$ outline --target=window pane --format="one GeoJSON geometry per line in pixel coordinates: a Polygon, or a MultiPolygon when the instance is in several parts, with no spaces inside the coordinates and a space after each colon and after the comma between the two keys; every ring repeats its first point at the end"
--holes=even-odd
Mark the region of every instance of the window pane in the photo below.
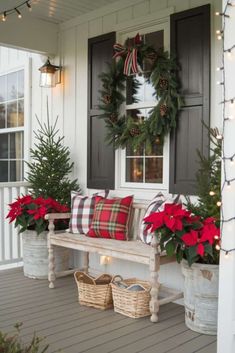
{"type": "Polygon", "coordinates": [[[129,182],[143,182],[143,158],[131,158],[126,160],[126,181],[129,182]]]}
{"type": "MultiPolygon", "coordinates": [[[[8,134],[0,134],[0,159],[7,159],[8,157],[8,134]]],[[[0,170],[1,172],[1,168],[0,170]]]]}
{"type": "Polygon", "coordinates": [[[10,161],[10,181],[21,181],[22,179],[22,175],[21,177],[22,173],[21,174],[22,166],[22,161],[10,161]]]}
{"type": "Polygon", "coordinates": [[[144,152],[144,148],[142,147],[140,147],[136,149],[134,149],[130,146],[129,145],[126,149],[126,156],[143,156],[144,152]]]}
{"type": "Polygon", "coordinates": [[[10,103],[7,104],[7,127],[16,127],[18,126],[17,109],[17,100],[16,102],[10,103]]]}
{"type": "Polygon", "coordinates": [[[0,128],[4,128],[6,127],[5,125],[6,121],[5,123],[6,119],[6,108],[5,104],[0,104],[0,128]]]}
{"type": "Polygon", "coordinates": [[[8,162],[6,161],[0,161],[0,182],[7,182],[8,180],[8,162]]]}
{"type": "Polygon", "coordinates": [[[2,75],[4,76],[0,76],[0,102],[2,102],[6,101],[6,75],[2,75]]]}
{"type": "Polygon", "coordinates": [[[20,98],[24,97],[24,70],[20,70],[19,72],[18,70],[18,98],[20,98]]]}
{"type": "Polygon", "coordinates": [[[145,182],[148,183],[162,183],[163,169],[163,162],[162,158],[146,158],[145,163],[145,182]]]}
{"type": "Polygon", "coordinates": [[[130,109],[132,110],[127,110],[127,115],[131,116],[136,122],[141,122],[149,117],[151,110],[152,109],[130,109]]]}
{"type": "Polygon", "coordinates": [[[18,126],[24,126],[24,100],[22,99],[18,101],[18,126]]]}
{"type": "Polygon", "coordinates": [[[135,80],[139,85],[134,92],[133,81],[133,77],[129,77],[127,80],[127,84],[126,89],[127,90],[126,97],[126,104],[130,104],[142,102],[154,102],[156,101],[156,97],[154,96],[155,90],[151,83],[148,81],[148,77],[145,76],[147,75],[135,75],[135,80]]]}
{"type": "Polygon", "coordinates": [[[145,155],[148,156],[163,156],[163,144],[161,144],[159,140],[156,140],[156,143],[152,145],[150,150],[146,150],[145,155]]]}
{"type": "Polygon", "coordinates": [[[8,74],[7,77],[7,100],[12,100],[17,98],[17,72],[13,72],[15,73],[8,74]]]}
{"type": "Polygon", "coordinates": [[[22,133],[18,132],[17,133],[13,133],[9,134],[10,136],[10,158],[13,159],[21,159],[22,157],[22,133]]]}

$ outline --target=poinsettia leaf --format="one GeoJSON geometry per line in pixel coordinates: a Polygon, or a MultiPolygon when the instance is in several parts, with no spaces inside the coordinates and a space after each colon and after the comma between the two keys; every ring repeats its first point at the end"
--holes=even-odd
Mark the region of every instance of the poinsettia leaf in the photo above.
{"type": "Polygon", "coordinates": [[[212,244],[207,243],[209,244],[205,244],[204,247],[205,253],[206,253],[213,257],[213,249],[211,245],[212,244]]]}
{"type": "Polygon", "coordinates": [[[192,246],[188,248],[188,253],[190,258],[193,258],[197,256],[197,246],[192,246]]]}
{"type": "Polygon", "coordinates": [[[168,256],[173,256],[175,252],[175,243],[174,245],[173,241],[168,241],[165,245],[165,249],[168,256]]]}
{"type": "Polygon", "coordinates": [[[176,254],[176,259],[179,264],[182,260],[183,258],[183,252],[181,248],[178,248],[176,254]]]}

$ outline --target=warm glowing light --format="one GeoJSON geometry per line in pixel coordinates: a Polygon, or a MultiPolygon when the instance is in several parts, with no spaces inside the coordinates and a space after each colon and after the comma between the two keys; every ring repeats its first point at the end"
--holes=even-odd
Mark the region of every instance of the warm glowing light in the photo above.
{"type": "Polygon", "coordinates": [[[215,194],[215,192],[214,191],[210,191],[209,194],[210,196],[214,196],[215,194]]]}
{"type": "Polygon", "coordinates": [[[217,138],[215,139],[222,140],[222,138],[223,138],[221,134],[219,134],[215,137],[217,138]]]}
{"type": "Polygon", "coordinates": [[[225,253],[225,258],[228,259],[229,257],[229,252],[227,250],[225,253]]]}
{"type": "Polygon", "coordinates": [[[107,265],[111,263],[112,259],[112,257],[108,256],[101,255],[100,258],[100,265],[107,265]]]}
{"type": "Polygon", "coordinates": [[[218,244],[216,244],[215,249],[219,251],[220,249],[220,245],[218,244]]]}
{"type": "Polygon", "coordinates": [[[220,14],[220,12],[216,11],[215,14],[217,16],[221,15],[220,14]]]}
{"type": "Polygon", "coordinates": [[[221,200],[220,202],[219,200],[216,204],[219,208],[222,204],[221,200]]]}
{"type": "Polygon", "coordinates": [[[222,39],[222,35],[220,33],[218,36],[217,34],[217,39],[220,40],[222,39]]]}
{"type": "Polygon", "coordinates": [[[15,9],[16,13],[17,12],[19,20],[20,19],[22,18],[22,15],[20,11],[16,8],[15,9]]]}
{"type": "Polygon", "coordinates": [[[231,99],[230,102],[230,106],[233,107],[234,105],[234,99],[231,99]]]}
{"type": "Polygon", "coordinates": [[[227,52],[227,56],[230,58],[232,54],[231,50],[228,50],[227,52]]]}
{"type": "Polygon", "coordinates": [[[215,240],[218,240],[220,238],[218,237],[220,236],[216,235],[214,237],[215,240]]]}
{"type": "Polygon", "coordinates": [[[26,4],[30,12],[32,11],[32,7],[29,2],[28,0],[26,4]]]}

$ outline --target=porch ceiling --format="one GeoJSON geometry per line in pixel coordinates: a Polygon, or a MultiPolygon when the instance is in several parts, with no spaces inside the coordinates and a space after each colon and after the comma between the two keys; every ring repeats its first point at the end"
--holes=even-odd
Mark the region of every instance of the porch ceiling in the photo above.
{"type": "MultiPolygon", "coordinates": [[[[106,5],[118,1],[116,0],[54,0],[31,0],[33,11],[30,13],[28,13],[27,8],[22,8],[22,15],[28,17],[32,17],[43,20],[58,24],[97,9],[106,5]]],[[[20,0],[0,0],[0,12],[13,8],[23,2],[20,0]]]]}

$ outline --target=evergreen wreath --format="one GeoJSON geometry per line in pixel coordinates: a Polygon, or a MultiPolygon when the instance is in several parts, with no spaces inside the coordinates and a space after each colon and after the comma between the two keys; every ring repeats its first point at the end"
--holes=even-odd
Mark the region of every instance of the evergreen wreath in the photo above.
{"type": "Polygon", "coordinates": [[[156,51],[153,47],[148,45],[143,42],[139,34],[133,40],[128,39],[123,46],[115,43],[114,48],[115,53],[110,64],[107,64],[107,71],[103,72],[100,76],[102,83],[100,102],[99,108],[103,111],[100,117],[104,119],[107,127],[107,142],[114,144],[115,148],[124,148],[131,145],[134,149],[144,144],[149,150],[154,142],[163,142],[164,138],[172,129],[176,128],[177,120],[177,114],[182,104],[182,99],[179,93],[179,82],[177,76],[178,67],[175,58],[171,57],[167,51],[160,50],[156,51]],[[136,78],[136,74],[143,75],[143,70],[144,62],[150,64],[152,69],[144,74],[149,82],[151,82],[155,90],[154,96],[157,98],[157,104],[150,112],[149,119],[138,121],[127,115],[120,115],[120,108],[126,99],[124,95],[127,77],[132,75],[132,81],[133,103],[138,103],[134,96],[139,86],[139,83],[136,78]]]}

